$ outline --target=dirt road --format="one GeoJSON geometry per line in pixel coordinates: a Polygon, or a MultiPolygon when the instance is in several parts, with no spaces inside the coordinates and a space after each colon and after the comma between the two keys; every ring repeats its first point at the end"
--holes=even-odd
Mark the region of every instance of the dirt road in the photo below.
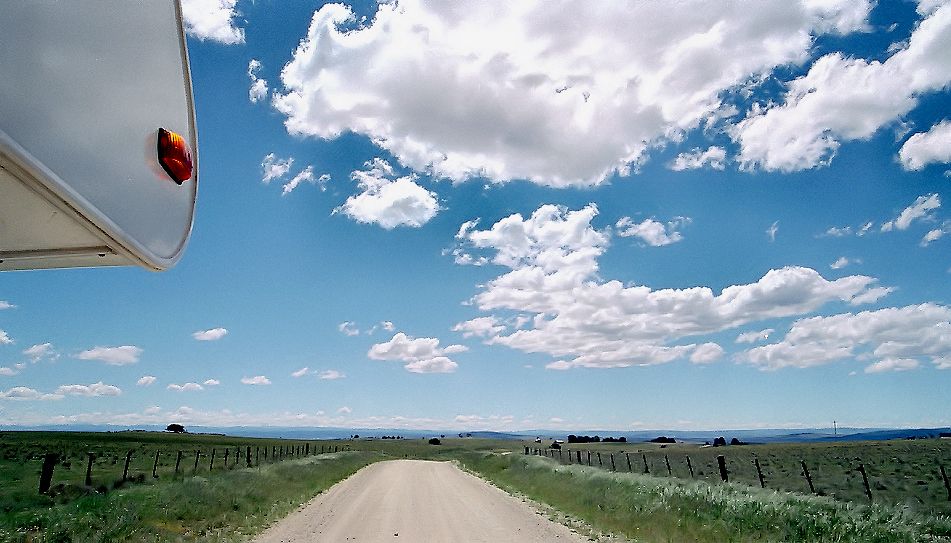
{"type": "Polygon", "coordinates": [[[466,543],[486,542],[549,543],[554,540],[573,543],[587,541],[562,525],[552,522],[521,501],[448,463],[413,460],[397,460],[372,464],[318,496],[306,506],[270,528],[254,540],[258,543],[313,542],[401,542],[408,543],[445,542],[466,543]]]}

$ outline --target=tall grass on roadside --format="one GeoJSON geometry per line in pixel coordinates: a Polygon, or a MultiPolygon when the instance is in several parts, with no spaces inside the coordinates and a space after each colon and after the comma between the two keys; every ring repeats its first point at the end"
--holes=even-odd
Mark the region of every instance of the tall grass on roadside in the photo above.
{"type": "Polygon", "coordinates": [[[731,484],[712,484],[700,481],[675,480],[628,473],[617,473],[576,465],[563,466],[542,457],[470,453],[460,457],[465,467],[508,490],[523,494],[583,520],[597,530],[620,534],[638,541],[690,542],[825,541],[872,543],[934,541],[951,541],[951,518],[918,514],[892,507],[837,502],[829,498],[808,496],[731,484]]]}
{"type": "Polygon", "coordinates": [[[6,517],[0,527],[0,541],[60,542],[65,541],[101,542],[116,541],[231,541],[244,539],[262,530],[268,524],[281,518],[312,497],[366,465],[381,458],[376,454],[352,452],[315,456],[218,474],[213,477],[193,476],[152,485],[124,488],[105,494],[93,494],[65,504],[6,517]]]}

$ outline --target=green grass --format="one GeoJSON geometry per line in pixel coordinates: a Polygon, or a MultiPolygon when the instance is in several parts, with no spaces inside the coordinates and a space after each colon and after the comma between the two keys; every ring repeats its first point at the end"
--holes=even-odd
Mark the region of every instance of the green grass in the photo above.
{"type": "Polygon", "coordinates": [[[0,541],[229,541],[246,539],[326,488],[370,462],[398,457],[458,461],[500,486],[529,496],[604,532],[622,534],[636,541],[951,541],[950,508],[936,466],[940,462],[951,469],[951,440],[928,440],[851,443],[758,445],[705,448],[690,444],[660,445],[645,443],[567,445],[568,450],[591,451],[602,455],[603,469],[561,465],[550,459],[523,456],[524,449],[548,445],[508,440],[442,438],[442,446],[427,445],[426,439],[301,441],[139,432],[93,433],[47,432],[4,432],[0,434],[0,541]],[[40,496],[36,489],[43,456],[47,451],[62,454],[54,475],[54,495],[40,496]],[[271,448],[306,446],[312,450],[349,449],[360,452],[321,455],[272,463],[271,448]],[[870,476],[875,503],[869,507],[859,475],[851,469],[864,462],[870,476]],[[810,496],[798,460],[806,460],[821,496],[810,496]],[[715,456],[725,454],[732,484],[720,484],[715,456]],[[84,486],[87,451],[95,452],[92,489],[84,486]],[[752,459],[759,458],[770,489],[759,490],[752,459]],[[136,481],[119,485],[126,452],[134,451],[129,476],[136,481]],[[248,469],[244,455],[249,445],[255,465],[260,451],[261,465],[248,469]],[[684,460],[689,453],[697,479],[691,480],[684,460]],[[173,474],[178,450],[184,451],[179,476],[173,474]],[[160,453],[157,480],[151,477],[155,451],[160,453]],[[653,476],[642,476],[644,454],[653,476]],[[212,447],[217,454],[214,470],[208,469],[212,447]],[[664,454],[669,458],[674,477],[667,476],[664,454]],[[223,449],[230,450],[228,468],[223,467],[223,449]],[[628,473],[625,453],[629,453],[634,473],[628,473]],[[234,464],[236,447],[241,447],[242,458],[234,464]],[[618,473],[609,472],[612,453],[618,473]],[[194,467],[195,451],[201,451],[198,468],[194,467]]]}
{"type": "MultiPolygon", "coordinates": [[[[715,456],[725,455],[730,481],[760,487],[753,461],[759,459],[768,488],[810,494],[809,486],[802,473],[800,461],[805,461],[818,494],[847,502],[868,503],[861,475],[856,469],[860,463],[866,467],[874,503],[899,506],[923,513],[951,515],[951,505],[939,471],[939,462],[951,474],[951,440],[928,439],[924,440],[898,440],[871,442],[795,443],[731,446],[714,448],[682,443],[662,447],[649,443],[596,443],[563,445],[570,451],[582,451],[582,461],[587,462],[586,451],[601,452],[604,468],[610,469],[609,454],[614,453],[617,471],[628,471],[626,453],[628,453],[634,473],[643,473],[643,454],[646,458],[651,475],[668,477],[664,456],[669,458],[673,478],[691,479],[685,457],[690,457],[695,479],[716,483],[721,481],[715,456]]],[[[593,465],[597,465],[596,457],[592,456],[593,465]]],[[[535,448],[538,444],[524,444],[535,448]]]]}
{"type": "Polygon", "coordinates": [[[842,503],[829,498],[758,489],[743,485],[688,481],[629,473],[617,473],[576,465],[562,465],[541,457],[470,452],[461,456],[466,467],[509,491],[520,493],[582,520],[598,530],[623,535],[635,541],[670,542],[828,541],[873,543],[888,542],[951,541],[951,519],[943,516],[926,515],[888,506],[842,503]]]}
{"type": "Polygon", "coordinates": [[[124,540],[137,541],[231,541],[245,539],[260,531],[268,524],[282,518],[315,495],[364,466],[381,458],[378,454],[363,452],[342,452],[306,457],[257,467],[236,469],[210,475],[197,475],[145,485],[127,487],[103,494],[91,493],[68,502],[48,507],[23,510],[0,517],[0,541],[28,541],[45,542],[76,541],[103,542],[124,540]]]}

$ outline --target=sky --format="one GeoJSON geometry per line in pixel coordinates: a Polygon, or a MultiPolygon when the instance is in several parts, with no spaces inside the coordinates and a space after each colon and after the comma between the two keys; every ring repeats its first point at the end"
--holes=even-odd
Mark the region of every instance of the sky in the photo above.
{"type": "Polygon", "coordinates": [[[199,194],[192,235],[184,257],[172,270],[156,273],[133,267],[0,273],[0,425],[73,424],[428,428],[469,430],[586,429],[731,429],[752,428],[949,426],[951,415],[951,3],[939,1],[571,2],[390,3],[330,4],[261,0],[183,0],[198,130],[199,194]]]}

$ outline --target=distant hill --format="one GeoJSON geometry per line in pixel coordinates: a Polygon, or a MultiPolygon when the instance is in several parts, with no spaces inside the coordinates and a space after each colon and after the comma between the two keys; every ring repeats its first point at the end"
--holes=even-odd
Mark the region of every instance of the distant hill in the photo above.
{"type": "MultiPolygon", "coordinates": [[[[545,439],[566,439],[568,434],[608,437],[625,437],[629,443],[646,442],[659,436],[669,436],[680,442],[705,443],[723,435],[728,442],[734,437],[746,443],[816,442],[938,438],[941,433],[951,432],[951,428],[911,429],[863,428],[839,428],[837,435],[831,428],[813,429],[775,429],[702,431],[648,430],[631,431],[576,429],[571,431],[538,429],[514,432],[476,431],[461,431],[464,435],[468,433],[474,438],[523,440],[538,437],[545,439]]],[[[417,439],[438,436],[456,437],[461,430],[429,429],[416,430],[385,428],[357,428],[335,427],[311,428],[293,427],[211,427],[184,425],[189,433],[225,434],[233,436],[296,439],[306,440],[347,439],[356,434],[363,438],[379,438],[383,436],[401,436],[405,439],[417,439]]],[[[122,426],[77,424],[73,425],[0,426],[1,431],[20,430],[98,432],[111,432],[131,430],[164,431],[165,426],[153,425],[122,426]]]]}

